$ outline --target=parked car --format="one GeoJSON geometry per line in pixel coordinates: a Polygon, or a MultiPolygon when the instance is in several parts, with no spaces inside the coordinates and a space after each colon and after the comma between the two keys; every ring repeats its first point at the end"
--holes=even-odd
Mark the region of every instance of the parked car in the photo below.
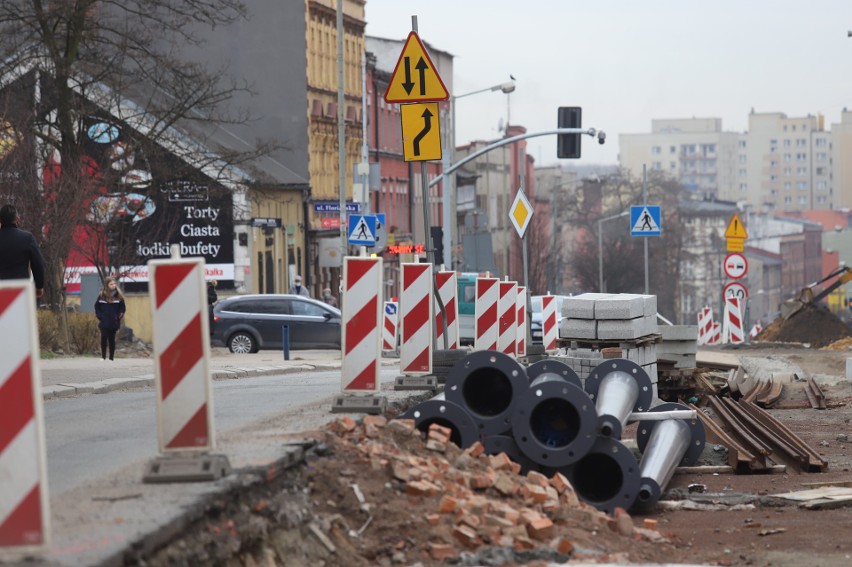
{"type": "Polygon", "coordinates": [[[233,353],[253,353],[261,349],[282,349],[283,326],[288,325],[290,349],[341,349],[341,311],[320,301],[302,296],[286,294],[236,295],[221,301],[214,306],[212,345],[225,346],[233,353]]]}
{"type": "MultiPolygon", "coordinates": [[[[542,344],[543,338],[542,315],[542,295],[531,296],[530,335],[532,344],[542,344]]],[[[563,317],[562,312],[564,299],[570,296],[556,295],[556,306],[557,329],[558,329],[563,317]]]]}

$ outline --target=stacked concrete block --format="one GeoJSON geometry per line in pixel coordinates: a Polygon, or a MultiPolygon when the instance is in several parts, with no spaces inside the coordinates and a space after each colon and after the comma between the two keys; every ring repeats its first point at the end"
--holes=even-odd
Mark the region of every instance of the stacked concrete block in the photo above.
{"type": "Polygon", "coordinates": [[[662,337],[662,341],[658,349],[658,358],[675,362],[675,368],[694,368],[696,365],[698,326],[688,325],[679,325],[671,326],[662,324],[659,328],[662,337]]]}
{"type": "Polygon", "coordinates": [[[637,339],[657,332],[656,313],[656,296],[631,294],[610,294],[588,293],[566,298],[563,302],[563,317],[559,332],[561,338],[585,340],[609,340],[616,341],[628,339],[637,339]]]}
{"type": "Polygon", "coordinates": [[[564,363],[570,366],[577,374],[584,384],[591,371],[603,361],[602,351],[590,349],[572,348],[570,349],[564,349],[560,355],[551,357],[550,358],[564,363]]]}

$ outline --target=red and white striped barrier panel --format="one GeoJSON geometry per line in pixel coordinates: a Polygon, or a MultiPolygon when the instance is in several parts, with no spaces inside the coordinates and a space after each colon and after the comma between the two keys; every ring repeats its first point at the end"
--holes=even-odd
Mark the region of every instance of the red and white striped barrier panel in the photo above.
{"type": "Polygon", "coordinates": [[[200,258],[152,260],[148,263],[150,272],[157,406],[158,440],[160,452],[188,451],[207,452],[215,449],[215,440],[209,366],[210,355],[204,260],[200,258]]]}
{"type": "Polygon", "coordinates": [[[49,544],[50,520],[47,480],[41,386],[39,348],[35,308],[35,293],[31,282],[27,280],[0,281],[0,383],[0,554],[5,547],[17,551],[34,552],[49,544]]]}
{"type": "Polygon", "coordinates": [[[432,326],[433,322],[432,305],[432,265],[425,263],[402,263],[401,268],[401,321],[400,370],[407,375],[432,374],[432,326]]]}
{"type": "MultiPolygon", "coordinates": [[[[447,316],[447,343],[449,349],[457,349],[459,341],[458,312],[457,292],[458,288],[457,283],[457,276],[455,272],[447,271],[441,271],[436,274],[438,292],[444,305],[447,316]]],[[[443,348],[443,328],[442,315],[436,299],[434,307],[436,331],[438,348],[443,348]]]]}
{"type": "Polygon", "coordinates": [[[545,350],[553,350],[557,348],[558,331],[557,320],[557,304],[556,297],[551,295],[542,296],[542,329],[543,345],[545,350]]]}
{"type": "Polygon", "coordinates": [[[382,350],[387,351],[396,351],[398,332],[397,334],[399,311],[399,306],[397,302],[384,302],[382,341],[382,350]]]}
{"type": "Polygon", "coordinates": [[[719,322],[713,322],[713,328],[711,336],[706,344],[709,345],[714,345],[721,344],[722,340],[722,324],[719,322]]]}
{"type": "Polygon", "coordinates": [[[498,351],[514,356],[516,352],[517,328],[516,324],[517,316],[517,282],[500,282],[498,304],[499,322],[498,351]]]}
{"type": "Polygon", "coordinates": [[[499,280],[495,278],[485,278],[481,277],[476,279],[476,294],[474,306],[474,323],[475,327],[474,342],[474,350],[497,350],[497,345],[499,333],[498,316],[499,280]]]}
{"type": "Polygon", "coordinates": [[[763,329],[761,324],[759,320],[753,325],[753,326],[749,333],[750,338],[755,338],[763,329]]]}
{"type": "Polygon", "coordinates": [[[697,316],[698,322],[698,335],[697,344],[700,345],[710,344],[709,341],[711,340],[713,332],[713,316],[711,308],[706,306],[699,311],[697,316]]]}
{"type": "Polygon", "coordinates": [[[516,352],[518,356],[526,356],[526,344],[528,323],[526,315],[527,299],[526,286],[517,286],[517,307],[516,326],[517,330],[516,341],[516,352]]]}
{"type": "Polygon", "coordinates": [[[724,342],[734,344],[744,343],[745,336],[742,307],[744,303],[740,298],[732,297],[734,298],[725,298],[725,309],[723,323],[724,327],[722,333],[724,342]]]}
{"type": "Polygon", "coordinates": [[[343,348],[342,375],[342,391],[355,393],[376,392],[379,388],[379,362],[381,354],[381,337],[382,305],[379,299],[382,282],[382,258],[344,257],[344,289],[342,341],[343,348]]]}

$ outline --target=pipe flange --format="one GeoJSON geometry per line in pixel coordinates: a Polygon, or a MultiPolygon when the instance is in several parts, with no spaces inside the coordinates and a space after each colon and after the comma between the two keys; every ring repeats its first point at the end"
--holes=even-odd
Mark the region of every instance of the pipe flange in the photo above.
{"type": "Polygon", "coordinates": [[[594,443],[596,434],[598,418],[594,403],[582,389],[567,381],[555,379],[542,381],[542,376],[520,396],[512,420],[512,434],[522,452],[537,464],[554,468],[572,464],[584,456],[594,443]]]}
{"type": "Polygon", "coordinates": [[[639,394],[633,410],[638,412],[649,411],[653,398],[653,387],[650,377],[644,369],[634,362],[626,359],[607,359],[594,368],[585,381],[585,390],[593,400],[595,400],[602,381],[608,374],[618,371],[628,374],[636,379],[639,389],[639,394]]]}
{"type": "Polygon", "coordinates": [[[617,506],[629,510],[636,499],[640,485],[640,467],[632,452],[617,440],[605,437],[597,437],[593,446],[587,454],[575,464],[564,469],[566,475],[574,489],[579,499],[611,515],[617,506]]]}
{"type": "Polygon", "coordinates": [[[540,376],[546,374],[554,374],[558,376],[562,379],[578,387],[582,388],[582,382],[576,372],[567,364],[561,361],[552,359],[544,359],[536,362],[528,366],[526,370],[530,383],[540,376]]]}
{"type": "MultiPolygon", "coordinates": [[[[706,441],[706,434],[704,426],[700,419],[697,416],[690,420],[680,420],[689,427],[691,437],[687,450],[677,466],[690,466],[695,464],[702,454],[706,441]]],[[[640,452],[644,453],[651,434],[655,426],[661,422],[655,421],[642,421],[638,427],[636,436],[637,444],[640,452]]],[[[655,412],[673,411],[684,410],[688,410],[692,409],[683,404],[674,402],[666,402],[653,408],[648,411],[655,412]]]]}
{"type": "Polygon", "coordinates": [[[496,455],[500,453],[504,453],[513,461],[521,466],[521,474],[525,474],[532,470],[538,470],[538,465],[526,456],[518,446],[514,438],[509,435],[491,435],[485,437],[482,441],[485,453],[491,455],[496,455]]]}
{"type": "Polygon", "coordinates": [[[479,440],[479,429],[469,413],[457,404],[445,399],[442,393],[434,398],[420,403],[411,408],[398,418],[403,419],[413,419],[418,430],[428,433],[429,426],[434,423],[449,428],[451,432],[450,440],[463,449],[469,447],[479,440]]]}
{"type": "Polygon", "coordinates": [[[444,392],[447,400],[456,403],[469,413],[479,428],[481,436],[503,434],[511,429],[511,418],[520,394],[529,388],[529,382],[525,370],[514,358],[497,351],[475,351],[454,365],[447,376],[444,392]]]}

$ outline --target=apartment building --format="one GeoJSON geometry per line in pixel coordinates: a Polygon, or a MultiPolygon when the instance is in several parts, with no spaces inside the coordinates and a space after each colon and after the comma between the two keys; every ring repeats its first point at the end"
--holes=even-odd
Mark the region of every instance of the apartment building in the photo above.
{"type": "Polygon", "coordinates": [[[678,179],[684,186],[704,198],[727,198],[736,184],[738,170],[736,165],[738,134],[730,132],[724,132],[720,118],[691,118],[687,119],[653,119],[651,133],[633,134],[621,134],[619,138],[619,151],[620,165],[637,177],[641,177],[644,164],[650,170],[663,171],[678,179]]]}

